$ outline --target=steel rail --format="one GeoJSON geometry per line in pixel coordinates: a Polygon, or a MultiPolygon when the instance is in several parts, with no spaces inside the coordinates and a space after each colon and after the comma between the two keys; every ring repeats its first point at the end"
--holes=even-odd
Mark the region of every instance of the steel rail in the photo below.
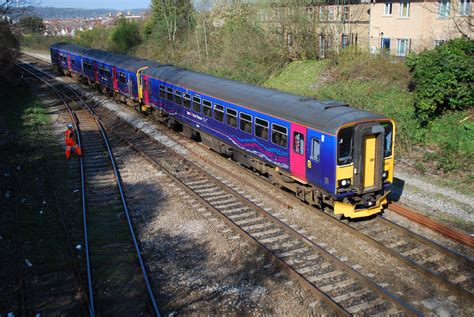
{"type": "MultiPolygon", "coordinates": [[[[120,195],[122,204],[127,220],[128,225],[139,262],[148,294],[152,305],[154,315],[160,317],[160,312],[148,275],[139,244],[134,230],[127,203],[124,193],[120,173],[117,167],[113,153],[109,143],[107,135],[98,117],[89,105],[74,89],[63,83],[60,84],[73,93],[86,108],[86,109],[91,115],[99,128],[104,141],[106,145],[108,154],[110,158],[120,195]]],[[[82,162],[82,156],[81,158],[81,173],[83,180],[83,206],[85,206],[85,175],[82,162]]],[[[50,79],[56,80],[51,75],[35,68],[37,70],[48,76],[50,79]]],[[[92,304],[92,316],[96,315],[92,304]]],[[[63,93],[64,97],[72,98],[63,93]]],[[[78,137],[78,143],[81,147],[79,136],[78,137]]],[[[91,297],[92,295],[92,287],[90,287],[91,297]]]]}
{"type": "MultiPolygon", "coordinates": [[[[85,246],[86,264],[87,279],[88,281],[89,313],[91,317],[95,316],[94,301],[94,297],[92,283],[92,276],[90,260],[90,256],[88,236],[87,214],[86,201],[85,180],[84,163],[81,155],[79,158],[80,163],[81,181],[81,199],[82,203],[83,219],[84,242],[85,246]]],[[[42,72],[28,64],[23,64],[18,64],[19,67],[30,74],[46,84],[54,92],[67,108],[70,117],[77,132],[77,136],[78,146],[81,147],[80,127],[79,126],[73,111],[64,97],[59,91],[58,89],[37,74],[32,69],[38,72],[42,72]]]]}
{"type": "Polygon", "coordinates": [[[428,228],[442,235],[455,241],[466,245],[474,249],[474,237],[462,232],[458,231],[436,221],[432,219],[414,211],[398,203],[393,203],[389,206],[389,210],[390,210],[410,220],[428,228]]]}

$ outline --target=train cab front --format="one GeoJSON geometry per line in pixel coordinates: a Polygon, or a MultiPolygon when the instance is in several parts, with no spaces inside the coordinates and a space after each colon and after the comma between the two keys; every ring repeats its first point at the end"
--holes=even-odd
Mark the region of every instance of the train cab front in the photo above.
{"type": "Polygon", "coordinates": [[[336,194],[337,199],[334,203],[334,213],[343,215],[348,218],[356,218],[367,217],[380,212],[387,204],[387,196],[393,183],[394,147],[394,122],[390,120],[366,122],[351,126],[342,127],[338,132],[337,139],[336,194]]]}

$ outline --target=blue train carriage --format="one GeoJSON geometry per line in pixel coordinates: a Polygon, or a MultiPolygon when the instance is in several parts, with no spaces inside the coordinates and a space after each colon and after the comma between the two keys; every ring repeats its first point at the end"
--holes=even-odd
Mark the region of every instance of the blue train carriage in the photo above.
{"type": "Polygon", "coordinates": [[[50,46],[51,56],[51,60],[52,64],[56,66],[58,70],[65,74],[70,75],[76,78],[82,77],[82,55],[87,49],[79,46],[65,43],[57,43],[50,46]]]}
{"type": "Polygon", "coordinates": [[[93,49],[88,49],[83,54],[83,73],[89,84],[97,85],[103,92],[112,94],[117,99],[135,106],[139,105],[139,92],[138,75],[139,71],[148,67],[158,67],[161,65],[156,62],[142,59],[127,55],[110,53],[105,51],[93,49]]]}
{"type": "Polygon", "coordinates": [[[322,102],[265,88],[261,88],[190,71],[170,66],[158,68],[149,68],[139,72],[143,86],[143,102],[157,110],[166,118],[182,126],[186,135],[199,137],[208,146],[218,152],[229,156],[242,164],[267,176],[274,182],[294,192],[302,200],[321,207],[328,204],[333,206],[335,213],[350,218],[366,217],[381,211],[386,203],[390,185],[393,180],[393,155],[394,123],[390,119],[336,102],[322,102]]]}

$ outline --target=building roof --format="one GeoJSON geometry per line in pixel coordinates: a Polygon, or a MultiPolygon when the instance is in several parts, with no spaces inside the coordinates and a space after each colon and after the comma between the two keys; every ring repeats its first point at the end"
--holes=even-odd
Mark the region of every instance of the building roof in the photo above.
{"type": "Polygon", "coordinates": [[[195,72],[172,66],[157,68],[151,68],[144,70],[142,74],[204,94],[265,113],[301,124],[327,133],[336,134],[338,129],[342,125],[357,121],[368,121],[385,118],[380,115],[351,107],[346,104],[333,101],[320,101],[267,88],[259,87],[200,73],[195,72]]]}

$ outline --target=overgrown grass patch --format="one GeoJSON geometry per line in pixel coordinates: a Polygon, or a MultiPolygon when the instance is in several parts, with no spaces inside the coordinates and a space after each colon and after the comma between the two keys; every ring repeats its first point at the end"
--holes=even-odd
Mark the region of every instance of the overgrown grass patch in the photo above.
{"type": "Polygon", "coordinates": [[[273,76],[263,84],[265,87],[272,88],[295,94],[306,96],[316,96],[317,92],[315,88],[319,81],[323,81],[326,79],[320,76],[325,69],[328,62],[325,61],[306,60],[308,61],[297,61],[289,64],[277,75],[273,76]]]}

